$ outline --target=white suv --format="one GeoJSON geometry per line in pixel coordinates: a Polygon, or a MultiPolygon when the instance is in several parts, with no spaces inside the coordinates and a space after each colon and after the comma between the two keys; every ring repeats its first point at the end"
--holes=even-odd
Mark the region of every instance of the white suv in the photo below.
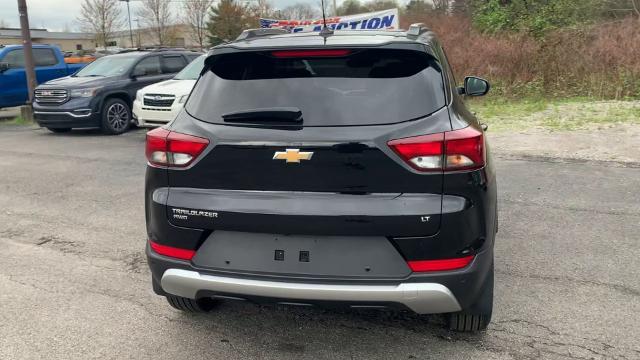
{"type": "Polygon", "coordinates": [[[190,63],[172,79],[150,85],[138,91],[133,106],[133,116],[138,126],[146,126],[150,127],[163,125],[174,119],[182,108],[204,66],[204,61],[207,55],[202,55],[190,63]]]}

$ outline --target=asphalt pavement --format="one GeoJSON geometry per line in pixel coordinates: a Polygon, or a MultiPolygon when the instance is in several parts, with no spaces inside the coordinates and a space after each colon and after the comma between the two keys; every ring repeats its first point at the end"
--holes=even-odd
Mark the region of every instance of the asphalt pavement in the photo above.
{"type": "Polygon", "coordinates": [[[272,307],[230,302],[208,315],[180,314],[152,292],[143,251],[146,242],[143,206],[144,168],[144,130],[138,130],[119,136],[103,136],[95,131],[77,131],[61,135],[34,128],[0,125],[0,359],[386,359],[640,359],[640,168],[607,161],[586,162],[498,153],[496,158],[499,181],[500,228],[496,246],[496,280],[494,320],[486,332],[474,335],[444,331],[438,318],[370,311],[340,311],[311,308],[272,307]]]}

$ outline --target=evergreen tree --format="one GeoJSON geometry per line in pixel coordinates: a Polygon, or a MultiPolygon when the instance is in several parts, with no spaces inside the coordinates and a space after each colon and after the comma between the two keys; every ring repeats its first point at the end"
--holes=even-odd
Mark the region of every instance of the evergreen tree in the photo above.
{"type": "Polygon", "coordinates": [[[258,21],[249,7],[238,3],[234,0],[220,0],[216,5],[212,7],[209,13],[209,20],[207,24],[208,33],[208,37],[210,44],[215,45],[228,41],[232,41],[246,29],[258,27],[258,21]]]}

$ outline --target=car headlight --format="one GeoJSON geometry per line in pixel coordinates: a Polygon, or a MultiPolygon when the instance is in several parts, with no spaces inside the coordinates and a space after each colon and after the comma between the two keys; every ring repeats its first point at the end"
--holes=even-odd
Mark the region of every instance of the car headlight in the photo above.
{"type": "Polygon", "coordinates": [[[136,93],[136,100],[141,101],[142,101],[144,95],[142,91],[143,90],[138,90],[136,93]]]}
{"type": "Polygon", "coordinates": [[[101,87],[97,87],[93,88],[75,89],[74,89],[70,91],[70,97],[76,98],[83,97],[93,97],[101,87]]]}
{"type": "Polygon", "coordinates": [[[188,94],[186,95],[184,95],[180,97],[178,103],[185,103],[189,96],[188,94]]]}

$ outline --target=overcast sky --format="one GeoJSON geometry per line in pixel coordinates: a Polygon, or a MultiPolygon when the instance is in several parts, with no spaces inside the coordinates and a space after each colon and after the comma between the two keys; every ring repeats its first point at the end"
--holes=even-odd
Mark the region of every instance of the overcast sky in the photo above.
{"type": "MultiPolygon", "coordinates": [[[[65,27],[74,30],[79,30],[76,20],[80,8],[81,0],[27,0],[30,24],[31,28],[46,28],[52,31],[62,31],[65,27]]],[[[9,27],[19,27],[19,22],[17,6],[17,0],[0,0],[0,22],[4,21],[9,27]]],[[[272,0],[272,4],[277,8],[283,8],[297,2],[308,2],[314,5],[319,1],[316,0],[272,0]]],[[[136,19],[135,11],[140,1],[131,0],[132,19],[136,19]]],[[[173,0],[173,6],[178,8],[183,0],[173,0]]],[[[124,13],[126,13],[126,5],[123,1],[122,5],[124,13]]],[[[339,5],[343,0],[337,0],[339,5]]]]}

